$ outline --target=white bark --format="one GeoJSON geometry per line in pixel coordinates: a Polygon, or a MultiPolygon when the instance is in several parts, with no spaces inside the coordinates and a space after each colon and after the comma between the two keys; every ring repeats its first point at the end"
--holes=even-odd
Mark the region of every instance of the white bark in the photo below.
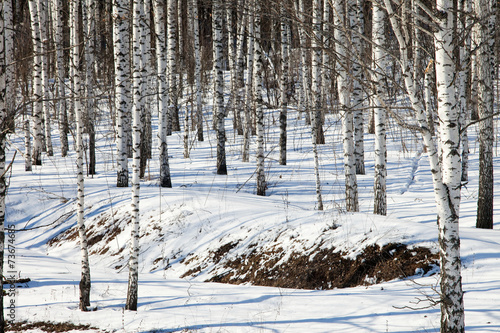
{"type": "Polygon", "coordinates": [[[194,52],[195,70],[194,75],[196,90],[196,114],[197,136],[199,142],[204,141],[203,128],[203,118],[202,99],[201,76],[201,64],[200,41],[199,24],[198,5],[197,0],[191,0],[192,20],[193,24],[194,52]]]}
{"type": "Polygon", "coordinates": [[[288,13],[285,8],[285,4],[281,4],[280,20],[281,30],[281,82],[280,80],[281,88],[281,100],[280,123],[280,139],[279,144],[280,148],[279,165],[286,165],[287,161],[287,113],[289,94],[290,94],[288,73],[289,69],[289,47],[288,43],[289,27],[288,13]]]}
{"type": "MultiPolygon", "coordinates": [[[[253,81],[254,76],[253,71],[255,39],[254,36],[254,20],[249,18],[246,21],[248,22],[247,55],[247,72],[244,110],[243,129],[243,136],[242,159],[243,162],[249,162],[250,139],[252,127],[251,120],[251,115],[253,103],[252,93],[253,81]]],[[[245,16],[249,17],[252,13],[253,8],[252,5],[247,3],[245,6],[245,16]]]]}
{"type": "Polygon", "coordinates": [[[42,60],[41,56],[42,50],[40,28],[40,22],[38,12],[38,8],[37,0],[29,0],[29,6],[34,50],[33,65],[33,93],[34,97],[32,113],[33,137],[33,150],[32,157],[34,165],[42,165],[43,136],[44,136],[42,129],[43,113],[43,105],[42,100],[43,96],[42,77],[42,60]]]}
{"type": "Polygon", "coordinates": [[[295,3],[295,7],[298,18],[301,23],[300,23],[298,28],[300,44],[300,52],[299,77],[299,87],[300,91],[299,104],[299,116],[303,111],[305,115],[306,124],[311,124],[311,122],[309,110],[311,102],[311,94],[309,93],[310,89],[306,89],[312,85],[310,72],[309,71],[309,67],[307,65],[307,41],[305,28],[303,26],[305,22],[307,16],[305,10],[304,0],[298,0],[298,3],[295,3]]]}
{"type": "Polygon", "coordinates": [[[164,13],[163,0],[154,0],[153,4],[155,24],[156,40],[157,81],[159,117],[158,134],[159,153],[160,165],[160,186],[165,187],[172,187],[168,156],[167,134],[168,110],[168,89],[166,77],[167,65],[167,57],[166,36],[164,26],[164,21],[165,17],[164,13]]]}
{"type": "Polygon", "coordinates": [[[167,126],[167,135],[171,135],[173,128],[173,124],[174,118],[177,113],[177,103],[178,87],[176,77],[176,69],[177,59],[176,55],[177,35],[176,24],[177,26],[176,0],[167,0],[167,32],[168,64],[168,76],[169,98],[169,110],[167,126]]]}
{"type": "Polygon", "coordinates": [[[37,8],[38,12],[39,24],[41,43],[40,47],[41,47],[42,81],[42,95],[43,103],[42,101],[44,119],[45,149],[48,156],[53,156],[53,151],[51,131],[51,122],[49,96],[50,91],[49,88],[49,66],[48,59],[50,50],[49,49],[48,22],[48,15],[49,9],[48,4],[48,0],[37,0],[38,2],[37,8]]]}
{"type": "Polygon", "coordinates": [[[313,102],[312,119],[312,140],[314,159],[314,165],[316,186],[317,206],[317,210],[323,210],[323,204],[321,191],[320,170],[319,159],[317,145],[321,141],[318,137],[322,132],[320,129],[322,125],[321,119],[322,115],[322,102],[321,79],[321,58],[322,54],[321,49],[321,15],[322,9],[320,0],[313,0],[313,16],[312,20],[313,26],[313,35],[311,43],[312,49],[312,89],[313,102]]]}
{"type": "Polygon", "coordinates": [[[224,123],[225,118],[224,103],[224,90],[223,61],[223,38],[222,34],[223,20],[223,2],[220,0],[215,0],[213,4],[212,28],[214,33],[213,42],[213,53],[214,65],[213,69],[214,79],[214,85],[215,109],[217,140],[217,174],[226,176],[227,172],[225,144],[226,137],[224,123]]]}
{"type": "Polygon", "coordinates": [[[438,89],[438,107],[440,122],[440,140],[443,153],[442,172],[439,162],[437,151],[429,129],[422,102],[418,97],[411,73],[406,46],[408,42],[402,34],[402,29],[395,17],[390,0],[384,0],[393,30],[399,42],[402,74],[409,97],[417,117],[428,154],[433,179],[438,219],[440,254],[441,282],[441,332],[464,332],[464,318],[463,295],[461,280],[460,243],[458,228],[459,216],[461,166],[460,167],[458,114],[456,106],[453,82],[454,64],[451,58],[452,53],[452,18],[453,12],[450,1],[444,0],[439,0],[437,6],[439,17],[439,30],[435,33],[436,65],[436,81],[438,89]]]}
{"type": "Polygon", "coordinates": [[[141,148],[142,115],[143,113],[142,106],[143,90],[145,77],[142,72],[143,65],[141,59],[143,50],[142,45],[145,41],[140,38],[144,23],[144,0],[134,0],[133,7],[132,26],[133,24],[132,35],[132,94],[133,98],[132,103],[132,116],[133,120],[132,127],[133,150],[132,173],[131,183],[132,181],[131,226],[130,251],[129,266],[129,276],[127,296],[125,309],[137,311],[138,295],[139,242],[139,213],[140,191],[140,170],[141,148]]]}
{"type": "Polygon", "coordinates": [[[344,0],[337,0],[334,5],[334,25],[335,27],[334,34],[336,42],[335,46],[335,50],[338,55],[338,60],[336,64],[338,74],[337,79],[340,112],[342,119],[342,125],[344,158],[345,186],[346,204],[346,211],[355,212],[359,210],[358,201],[358,196],[355,161],[354,154],[354,138],[353,115],[350,102],[350,91],[352,83],[347,72],[347,64],[346,58],[348,53],[346,48],[347,44],[347,40],[344,32],[346,27],[344,20],[345,6],[344,0]]]}
{"type": "Polygon", "coordinates": [[[374,182],[374,214],[387,215],[387,202],[386,187],[387,167],[386,156],[387,152],[386,143],[386,111],[382,106],[379,99],[384,99],[385,96],[384,85],[380,83],[383,82],[383,76],[385,68],[387,54],[384,50],[386,44],[385,35],[385,29],[386,15],[384,9],[374,3],[373,7],[372,26],[372,67],[373,79],[374,85],[373,89],[376,95],[371,101],[374,108],[375,141],[374,182]]]}
{"type": "Polygon", "coordinates": [[[352,81],[352,102],[354,134],[354,156],[355,160],[356,174],[365,175],[364,154],[364,121],[363,116],[364,100],[364,96],[361,84],[364,80],[364,75],[360,61],[362,60],[363,48],[362,40],[360,36],[364,35],[362,8],[360,8],[360,0],[349,0],[349,8],[348,12],[351,31],[351,43],[353,50],[352,60],[351,65],[353,78],[352,81]]]}
{"type": "Polygon", "coordinates": [[[256,130],[257,134],[256,171],[257,182],[256,186],[257,190],[257,195],[265,196],[266,188],[267,187],[264,169],[264,115],[262,95],[263,69],[263,61],[261,41],[261,18],[262,13],[260,0],[253,0],[254,16],[254,33],[255,37],[254,46],[254,97],[257,127],[256,130]]]}
{"type": "MultiPolygon", "coordinates": [[[[84,161],[83,132],[83,116],[84,108],[81,100],[84,94],[84,90],[81,76],[80,65],[83,60],[80,55],[82,50],[79,43],[77,30],[79,25],[74,24],[71,34],[72,39],[71,43],[74,47],[73,58],[71,59],[73,68],[73,82],[75,89],[74,106],[76,121],[76,130],[77,182],[78,191],[77,195],[78,199],[77,204],[77,220],[80,240],[81,260],[82,268],[80,286],[80,309],[85,312],[90,304],[90,289],[91,285],[89,260],[88,255],[88,247],[84,219],[84,170],[83,165],[84,161]]],[[[71,2],[71,10],[73,17],[78,17],[79,6],[77,2],[71,2]]]]}
{"type": "Polygon", "coordinates": [[[59,121],[59,125],[61,148],[61,153],[62,157],[66,156],[69,148],[68,143],[68,139],[69,129],[67,115],[66,90],[66,85],[65,81],[66,75],[66,68],[64,59],[64,47],[63,40],[64,36],[63,31],[64,27],[63,14],[64,16],[63,0],[53,0],[53,11],[54,39],[56,50],[57,76],[57,94],[60,99],[56,103],[57,114],[59,121]]]}
{"type": "Polygon", "coordinates": [[[115,99],[116,121],[116,139],[117,161],[117,187],[128,187],[128,153],[126,128],[128,120],[127,115],[130,111],[130,70],[129,47],[129,13],[127,0],[114,0],[113,11],[113,35],[114,51],[115,83],[115,99]]]}

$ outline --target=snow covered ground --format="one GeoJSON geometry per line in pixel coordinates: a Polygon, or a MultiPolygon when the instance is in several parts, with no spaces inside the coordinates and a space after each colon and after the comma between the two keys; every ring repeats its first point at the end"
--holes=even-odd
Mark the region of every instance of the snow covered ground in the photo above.
{"type": "MultiPolygon", "coordinates": [[[[320,147],[321,175],[325,212],[315,210],[315,190],[310,130],[294,112],[290,114],[288,138],[288,166],[277,165],[278,145],[277,112],[268,110],[266,139],[268,195],[262,198],[255,195],[255,162],[242,163],[240,157],[241,139],[231,132],[231,119],[227,120],[228,135],[227,148],[228,176],[215,175],[215,141],[213,133],[205,142],[192,141],[191,158],[183,159],[182,134],[176,133],[168,139],[173,189],[158,188],[158,160],[153,157],[141,187],[141,265],[138,312],[123,311],[127,288],[128,227],[126,214],[130,208],[131,190],[115,187],[113,132],[104,113],[99,123],[97,176],[85,178],[86,196],[86,225],[95,242],[91,248],[92,312],[78,311],[80,257],[77,239],[47,244],[51,239],[76,225],[76,184],[74,152],[62,159],[57,149],[54,157],[44,157],[42,166],[25,173],[21,154],[17,154],[10,176],[6,222],[15,224],[16,272],[22,278],[30,278],[31,282],[17,285],[16,320],[66,322],[90,325],[101,332],[439,332],[439,306],[434,306],[438,275],[429,274],[360,287],[328,290],[304,290],[202,282],[215,273],[223,273],[213,260],[213,251],[228,243],[237,243],[227,254],[228,258],[247,253],[251,247],[281,246],[286,252],[306,250],[318,244],[326,244],[354,256],[367,245],[399,242],[414,246],[426,246],[436,251],[437,231],[433,192],[427,157],[416,134],[394,127],[388,131],[388,217],[375,216],[371,213],[373,201],[373,136],[365,134],[366,175],[358,176],[361,213],[347,214],[343,211],[343,173],[339,117],[328,114],[325,125],[326,143],[320,147]],[[203,270],[193,275],[181,276],[204,261],[203,270]]],[[[500,332],[500,204],[495,207],[495,230],[474,229],[475,222],[478,176],[478,150],[473,126],[471,137],[470,182],[463,189],[460,215],[467,332],[500,332]]],[[[11,136],[9,162],[16,148],[24,150],[22,132],[11,136]]],[[[499,203],[500,171],[495,169],[496,202],[499,203]]],[[[500,158],[497,153],[494,164],[500,166],[500,158]]]]}

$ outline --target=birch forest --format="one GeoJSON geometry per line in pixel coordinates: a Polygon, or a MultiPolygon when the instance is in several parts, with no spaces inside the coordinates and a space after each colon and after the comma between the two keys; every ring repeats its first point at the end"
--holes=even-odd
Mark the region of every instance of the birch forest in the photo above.
{"type": "Polygon", "coordinates": [[[324,210],[323,188],[325,181],[318,149],[331,144],[324,134],[331,130],[324,119],[337,117],[342,147],[344,196],[340,205],[346,214],[359,211],[359,175],[373,174],[373,214],[385,216],[388,210],[386,187],[388,174],[386,136],[392,128],[405,128],[421,140],[432,174],[439,239],[441,332],[465,332],[459,232],[461,189],[468,184],[468,157],[470,145],[478,146],[480,151],[476,228],[493,229],[493,158],[495,143],[495,121],[499,113],[494,104],[500,54],[496,0],[67,0],[0,0],[0,244],[4,244],[5,199],[8,186],[6,152],[13,148],[8,141],[13,132],[25,136],[24,149],[16,157],[24,159],[26,173],[45,162],[44,156],[76,154],[77,220],[81,250],[80,310],[89,311],[91,278],[85,221],[85,181],[100,174],[96,154],[96,134],[104,116],[112,126],[116,180],[108,186],[129,188],[131,224],[128,269],[130,275],[125,309],[136,311],[138,306],[141,185],[144,179],[154,177],[164,193],[176,185],[172,179],[169,150],[172,136],[182,136],[183,158],[189,159],[199,142],[208,141],[215,153],[211,161],[215,178],[235,173],[225,152],[238,137],[240,160],[253,166],[256,197],[269,195],[268,163],[271,150],[280,155],[276,163],[284,167],[292,138],[287,132],[288,122],[300,119],[309,136],[313,151],[316,205],[310,209],[324,210]],[[375,163],[370,169],[365,166],[365,135],[373,135],[375,163]],[[269,144],[266,133],[274,126],[279,133],[279,145],[269,144]],[[470,126],[478,126],[478,136],[473,142],[467,135],[470,126]],[[149,165],[154,159],[160,166],[157,174],[151,175],[149,165]]]}

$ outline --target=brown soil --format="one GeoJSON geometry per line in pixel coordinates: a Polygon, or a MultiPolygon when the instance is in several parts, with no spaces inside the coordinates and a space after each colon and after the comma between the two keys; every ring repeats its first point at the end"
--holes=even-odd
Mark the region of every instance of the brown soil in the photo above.
{"type": "MultiPolygon", "coordinates": [[[[417,271],[424,275],[437,265],[438,255],[431,252],[428,248],[421,247],[409,249],[405,244],[387,244],[381,248],[377,245],[368,246],[355,260],[346,258],[344,254],[337,252],[333,249],[323,249],[317,248],[306,255],[302,253],[292,253],[286,261],[280,262],[285,255],[283,248],[277,248],[272,251],[261,253],[254,251],[250,254],[225,262],[223,266],[227,269],[225,273],[212,277],[208,281],[234,284],[249,283],[256,285],[288,288],[311,289],[328,289],[352,287],[362,285],[367,285],[415,275],[417,271]]],[[[190,273],[194,273],[202,269],[193,268],[190,273]]],[[[227,250],[226,246],[222,251],[227,250]]]]}
{"type": "Polygon", "coordinates": [[[31,323],[25,321],[21,322],[17,322],[13,323],[6,322],[6,331],[11,332],[24,332],[31,329],[39,329],[45,332],[67,332],[73,330],[83,330],[98,329],[89,325],[76,325],[72,323],[67,322],[63,323],[43,322],[35,322],[31,323]]]}

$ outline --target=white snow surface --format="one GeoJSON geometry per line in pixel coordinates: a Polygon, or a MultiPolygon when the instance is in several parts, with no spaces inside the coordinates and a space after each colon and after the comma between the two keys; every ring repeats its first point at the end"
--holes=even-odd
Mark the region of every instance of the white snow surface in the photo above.
{"type": "MultiPolygon", "coordinates": [[[[278,110],[268,110],[266,116],[266,175],[269,185],[266,197],[255,196],[255,158],[249,163],[241,162],[241,138],[233,133],[230,119],[225,123],[228,130],[227,153],[228,176],[215,175],[215,135],[210,130],[205,142],[197,142],[191,132],[191,158],[183,158],[182,132],[168,138],[173,189],[159,188],[158,183],[158,161],[156,149],[141,186],[141,247],[138,311],[124,311],[128,274],[127,268],[129,228],[126,217],[131,204],[131,188],[116,188],[115,156],[112,130],[106,113],[101,112],[98,125],[98,175],[85,177],[86,225],[90,232],[101,233],[104,240],[90,248],[92,284],[90,312],[78,311],[80,268],[79,243],[77,239],[51,246],[46,243],[60,233],[76,225],[76,193],[75,154],[62,158],[57,146],[53,157],[43,156],[43,166],[34,166],[32,172],[25,172],[23,157],[18,152],[9,175],[6,224],[16,224],[16,269],[18,276],[30,278],[31,282],[17,286],[16,320],[66,322],[93,325],[92,332],[439,332],[440,309],[428,300],[437,300],[438,275],[415,276],[411,278],[352,288],[328,290],[303,290],[203,282],[214,272],[222,272],[210,260],[210,252],[235,240],[239,244],[228,253],[229,257],[247,253],[249,245],[265,248],[278,245],[287,251],[306,251],[316,245],[331,246],[354,257],[367,245],[399,242],[414,246],[427,246],[437,252],[437,228],[433,189],[427,156],[417,135],[396,127],[388,130],[388,213],[386,217],[373,215],[373,135],[365,134],[366,175],[358,175],[360,213],[344,213],[344,185],[340,120],[337,115],[327,115],[325,124],[326,144],[319,147],[323,196],[325,211],[315,210],[315,187],[310,128],[290,109],[288,137],[288,165],[278,166],[278,110]],[[183,273],[203,262],[207,267],[196,277],[179,278],[183,273]],[[106,241],[113,227],[124,229],[118,236],[106,241]],[[196,256],[199,260],[189,264],[180,261],[196,256]]],[[[463,288],[465,292],[466,332],[500,332],[500,205],[495,205],[495,230],[480,230],[475,228],[478,175],[478,146],[475,142],[475,128],[471,126],[470,182],[463,188],[460,214],[463,288]]],[[[11,160],[16,149],[24,151],[23,133],[12,134],[7,160],[11,160]]],[[[495,168],[495,189],[500,189],[500,172],[495,168]]],[[[500,157],[495,155],[495,165],[500,165],[500,157]]],[[[255,141],[251,150],[255,157],[255,141]]]]}

